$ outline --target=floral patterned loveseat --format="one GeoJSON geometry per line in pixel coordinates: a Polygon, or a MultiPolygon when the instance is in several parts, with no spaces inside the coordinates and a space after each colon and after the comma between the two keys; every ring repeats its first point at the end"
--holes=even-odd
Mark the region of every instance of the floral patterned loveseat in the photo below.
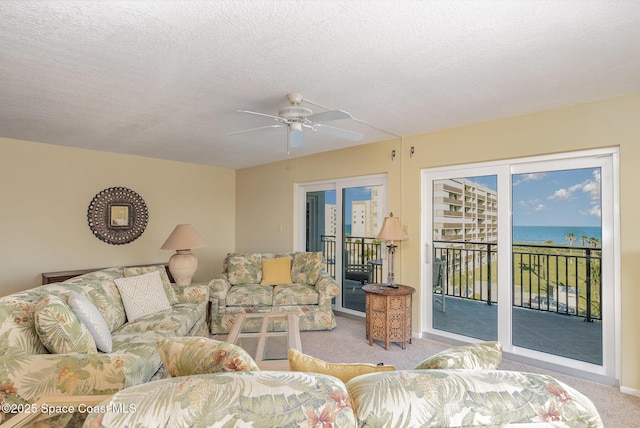
{"type": "MultiPolygon", "coordinates": [[[[210,330],[212,334],[224,334],[229,332],[238,314],[253,312],[295,312],[298,316],[300,330],[329,330],[335,328],[336,322],[331,306],[331,299],[339,294],[339,285],[325,270],[322,252],[292,252],[279,254],[271,253],[229,253],[224,260],[224,271],[216,276],[209,282],[211,303],[210,330]],[[288,258],[290,276],[283,279],[278,278],[265,284],[265,274],[263,264],[288,258]]],[[[255,326],[247,324],[248,329],[257,328],[258,319],[255,326]]]]}
{"type": "Polygon", "coordinates": [[[0,423],[15,415],[4,411],[7,404],[23,404],[32,403],[42,396],[76,395],[107,395],[131,386],[167,376],[158,354],[157,341],[160,337],[207,335],[206,314],[209,288],[205,285],[177,286],[170,283],[163,266],[134,268],[113,267],[82,275],[63,282],[39,286],[0,298],[0,401],[3,411],[0,415],[0,423]],[[115,281],[126,276],[130,279],[146,272],[151,274],[155,270],[165,272],[163,277],[158,276],[158,287],[166,293],[168,309],[141,317],[130,323],[115,281]],[[87,338],[85,325],[67,311],[72,292],[85,296],[100,314],[108,331],[104,332],[109,339],[111,352],[100,352],[96,346],[97,340],[87,338]],[[46,348],[43,339],[58,334],[81,337],[74,344],[75,348],[62,347],[59,353],[50,352],[49,348],[63,346],[57,343],[48,343],[46,348]],[[54,304],[53,318],[45,324],[43,314],[48,304],[54,304]]]}
{"type": "MultiPolygon", "coordinates": [[[[341,380],[323,371],[303,371],[281,372],[256,370],[249,357],[230,349],[224,354],[230,361],[220,358],[218,369],[176,377],[122,390],[99,406],[104,412],[91,414],[85,422],[85,427],[163,426],[180,427],[240,426],[265,427],[421,427],[549,427],[602,428],[602,421],[593,403],[581,393],[550,376],[530,373],[497,370],[493,367],[501,358],[501,346],[496,342],[450,349],[426,360],[413,370],[371,372],[359,375],[353,364],[344,364],[354,371],[351,378],[341,380]],[[128,413],[111,410],[123,408],[136,409],[128,413]]],[[[200,341],[172,358],[175,363],[186,360],[185,356],[199,354],[206,345],[200,341]]],[[[215,349],[226,345],[214,344],[215,349]]],[[[331,364],[333,370],[340,364],[331,364]]]]}

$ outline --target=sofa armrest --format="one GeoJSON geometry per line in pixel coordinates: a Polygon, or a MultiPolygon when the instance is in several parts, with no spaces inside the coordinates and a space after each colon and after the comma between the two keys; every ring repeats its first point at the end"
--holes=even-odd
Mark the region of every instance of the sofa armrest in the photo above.
{"type": "Polygon", "coordinates": [[[174,284],[173,287],[178,299],[178,303],[198,303],[196,304],[207,303],[209,300],[209,288],[208,284],[177,285],[174,284]]]}
{"type": "Polygon", "coordinates": [[[224,273],[220,273],[213,278],[208,284],[209,288],[209,295],[211,299],[216,299],[224,301],[225,298],[232,285],[229,283],[227,275],[224,273]]]}
{"type": "Polygon", "coordinates": [[[38,354],[34,355],[20,354],[7,355],[0,357],[0,382],[5,390],[9,392],[4,398],[4,402],[15,403],[35,402],[40,396],[81,395],[98,395],[111,394],[122,389],[145,382],[139,374],[143,372],[145,361],[140,357],[131,353],[121,352],[112,353],[80,354],[38,354]]]}
{"type": "Polygon", "coordinates": [[[340,292],[340,288],[337,282],[325,271],[321,271],[318,280],[315,285],[316,291],[321,295],[326,296],[330,298],[337,296],[340,292]]]}

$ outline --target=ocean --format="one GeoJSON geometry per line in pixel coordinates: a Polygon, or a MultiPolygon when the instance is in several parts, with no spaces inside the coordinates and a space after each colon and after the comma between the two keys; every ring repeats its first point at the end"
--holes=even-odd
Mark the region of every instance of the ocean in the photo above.
{"type": "MultiPolygon", "coordinates": [[[[601,239],[601,227],[558,226],[513,226],[512,238],[513,242],[543,243],[546,241],[552,241],[556,244],[570,244],[566,237],[569,233],[573,233],[576,238],[572,245],[583,245],[581,238],[583,236],[590,238],[595,238],[600,241],[601,239]]],[[[589,245],[587,241],[585,245],[589,245]]]]}

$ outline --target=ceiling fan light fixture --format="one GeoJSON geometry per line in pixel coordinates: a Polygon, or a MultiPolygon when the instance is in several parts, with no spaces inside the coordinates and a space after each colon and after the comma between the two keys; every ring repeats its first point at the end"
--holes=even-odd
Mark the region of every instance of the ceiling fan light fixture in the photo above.
{"type": "Polygon", "coordinates": [[[298,120],[303,119],[309,116],[313,113],[311,109],[305,107],[297,106],[288,106],[283,108],[278,111],[278,116],[283,119],[288,120],[298,120]]]}
{"type": "Polygon", "coordinates": [[[303,131],[302,127],[302,123],[298,122],[291,122],[289,125],[289,131],[290,133],[301,132],[303,131]]]}
{"type": "MultiPolygon", "coordinates": [[[[304,127],[338,137],[354,141],[358,141],[363,138],[363,134],[336,127],[327,125],[323,122],[348,119],[355,120],[350,113],[342,110],[329,110],[319,113],[315,113],[309,108],[299,105],[304,99],[300,93],[289,93],[287,98],[291,105],[278,110],[278,116],[269,114],[247,110],[236,110],[239,112],[271,118],[277,121],[278,125],[265,126],[238,131],[233,132],[227,135],[233,135],[241,133],[273,127],[287,127],[287,154],[290,148],[301,147],[304,143],[303,131],[304,127]]],[[[326,109],[326,108],[319,105],[317,106],[326,109]]],[[[310,104],[317,105],[308,101],[310,104]]]]}

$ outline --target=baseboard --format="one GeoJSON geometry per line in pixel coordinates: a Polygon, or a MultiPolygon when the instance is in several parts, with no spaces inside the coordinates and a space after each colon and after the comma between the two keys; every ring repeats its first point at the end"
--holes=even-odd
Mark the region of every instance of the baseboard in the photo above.
{"type": "Polygon", "coordinates": [[[632,388],[621,386],[619,388],[621,392],[626,394],[638,397],[640,397],[640,390],[632,388]]]}
{"type": "Polygon", "coordinates": [[[334,315],[354,320],[363,321],[363,323],[366,319],[365,314],[362,313],[356,314],[348,312],[335,309],[333,309],[334,315]]]}

